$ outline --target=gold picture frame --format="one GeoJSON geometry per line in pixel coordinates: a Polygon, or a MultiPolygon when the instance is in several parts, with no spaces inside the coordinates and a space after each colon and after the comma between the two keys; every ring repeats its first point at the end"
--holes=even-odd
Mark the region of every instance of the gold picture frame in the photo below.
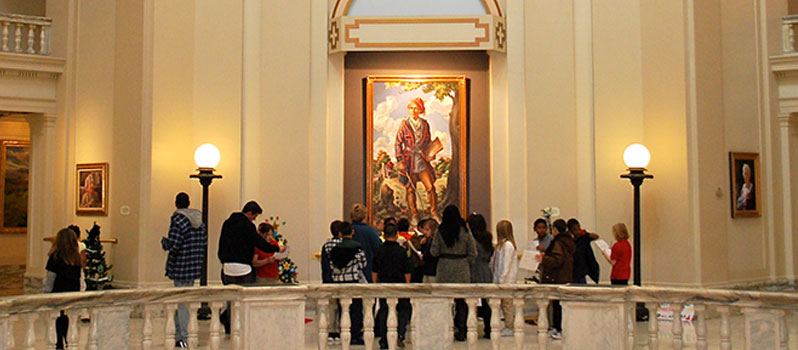
{"type": "Polygon", "coordinates": [[[762,192],[760,182],[761,173],[758,153],[730,152],[729,155],[731,193],[731,212],[732,218],[745,217],[757,217],[761,216],[762,201],[762,192]]]}
{"type": "Polygon", "coordinates": [[[77,164],[76,177],[76,213],[79,215],[107,215],[108,201],[108,163],[86,163],[82,164],[77,164]]]}
{"type": "Polygon", "coordinates": [[[372,75],[364,78],[365,98],[365,142],[366,200],[369,213],[369,223],[374,224],[386,217],[406,218],[418,220],[436,215],[439,219],[444,208],[450,204],[458,205],[461,213],[467,212],[468,156],[468,82],[465,75],[372,75]],[[405,146],[409,143],[415,143],[416,136],[409,136],[410,119],[418,121],[407,106],[420,99],[419,107],[424,110],[418,116],[424,126],[415,126],[421,130],[426,130],[420,145],[417,154],[422,155],[423,161],[419,160],[410,165],[409,152],[405,146]],[[425,163],[421,172],[409,169],[421,168],[416,162],[425,163]],[[412,196],[416,207],[410,206],[412,196]],[[436,205],[433,211],[431,204],[434,199],[436,205]],[[399,158],[397,152],[403,154],[399,158]]]}
{"type": "Polygon", "coordinates": [[[0,233],[26,233],[28,221],[28,206],[30,159],[30,145],[29,141],[9,140],[3,140],[0,155],[2,162],[0,166],[0,204],[0,233]]]}

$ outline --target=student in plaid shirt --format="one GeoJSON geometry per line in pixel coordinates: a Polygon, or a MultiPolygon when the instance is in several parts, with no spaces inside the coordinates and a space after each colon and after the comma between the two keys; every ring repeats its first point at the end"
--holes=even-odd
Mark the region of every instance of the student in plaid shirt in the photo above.
{"type": "MultiPolygon", "coordinates": [[[[207,245],[207,233],[206,228],[202,221],[202,211],[187,208],[190,204],[189,197],[186,193],[182,192],[176,195],[175,204],[177,209],[172,216],[168,236],[161,239],[162,249],[169,252],[166,264],[166,276],[174,282],[175,287],[188,287],[193,286],[195,280],[201,278],[203,260],[207,245]]],[[[187,330],[189,315],[186,305],[181,303],[175,313],[175,330],[176,348],[187,348],[188,335],[187,330]]]]}
{"type": "MultiPolygon", "coordinates": [[[[341,242],[336,245],[329,248],[330,266],[332,270],[332,279],[334,283],[366,283],[365,277],[362,272],[366,266],[366,255],[360,243],[352,239],[354,232],[352,225],[348,222],[343,222],[340,226],[341,238],[341,242]]],[[[363,321],[362,299],[353,299],[350,308],[351,331],[352,339],[350,344],[355,345],[363,345],[362,331],[363,321]]]]}

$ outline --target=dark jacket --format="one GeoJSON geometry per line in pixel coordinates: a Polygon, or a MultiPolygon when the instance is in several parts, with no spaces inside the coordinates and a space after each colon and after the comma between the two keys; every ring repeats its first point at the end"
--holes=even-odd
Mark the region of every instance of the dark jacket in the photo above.
{"type": "Polygon", "coordinates": [[[366,259],[366,267],[363,272],[365,274],[367,282],[372,283],[373,259],[374,253],[381,244],[380,236],[376,229],[362,222],[355,222],[351,225],[353,226],[354,234],[352,238],[360,244],[365,253],[366,259]]]}
{"type": "Polygon", "coordinates": [[[385,241],[376,251],[374,257],[374,271],[378,276],[378,282],[383,283],[406,283],[405,274],[410,274],[413,269],[413,264],[408,254],[407,249],[400,245],[394,241],[385,241]]]}
{"type": "Polygon", "coordinates": [[[238,263],[251,265],[255,247],[266,253],[273,253],[279,251],[279,247],[268,243],[257,231],[255,226],[242,212],[235,212],[224,222],[222,228],[219,240],[218,253],[218,257],[222,263],[238,263]]]}
{"type": "Polygon", "coordinates": [[[423,256],[423,266],[422,264],[423,275],[428,276],[436,276],[437,271],[438,257],[434,257],[430,252],[430,248],[432,243],[432,239],[428,239],[421,247],[420,251],[422,252],[423,256]]]}
{"type": "Polygon", "coordinates": [[[592,240],[588,234],[584,234],[575,239],[575,246],[573,271],[573,277],[576,282],[586,275],[590,277],[594,282],[599,283],[599,267],[590,244],[592,240]]]}
{"type": "Polygon", "coordinates": [[[575,244],[572,235],[568,232],[557,234],[545,252],[541,265],[541,282],[549,284],[566,284],[573,282],[573,256],[575,249],[575,244]]]}

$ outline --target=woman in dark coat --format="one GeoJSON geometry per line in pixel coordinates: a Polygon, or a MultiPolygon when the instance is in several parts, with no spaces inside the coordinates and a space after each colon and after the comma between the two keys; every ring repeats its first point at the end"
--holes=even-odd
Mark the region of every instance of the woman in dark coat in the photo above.
{"type": "MultiPolygon", "coordinates": [[[[471,264],[471,283],[493,283],[493,278],[491,267],[491,260],[494,251],[492,235],[487,230],[487,225],[484,218],[481,214],[473,213],[467,219],[468,226],[476,242],[477,250],[478,254],[473,264],[471,264]]],[[[484,338],[490,338],[491,329],[490,325],[491,319],[491,309],[487,300],[483,298],[477,310],[477,316],[482,317],[484,324],[484,338]]]]}

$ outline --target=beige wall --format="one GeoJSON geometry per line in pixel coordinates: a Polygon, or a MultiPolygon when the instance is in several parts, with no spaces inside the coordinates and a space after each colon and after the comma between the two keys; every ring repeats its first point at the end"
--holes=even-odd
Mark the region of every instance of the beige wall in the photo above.
{"type": "Polygon", "coordinates": [[[0,0],[0,13],[20,14],[24,15],[45,16],[46,6],[46,0],[0,0]]]}
{"type": "MultiPolygon", "coordinates": [[[[0,265],[26,265],[27,242],[28,238],[26,233],[2,233],[0,236],[0,265]]],[[[17,116],[5,116],[0,119],[0,140],[7,140],[30,141],[30,130],[27,122],[23,117],[17,116]]]]}

